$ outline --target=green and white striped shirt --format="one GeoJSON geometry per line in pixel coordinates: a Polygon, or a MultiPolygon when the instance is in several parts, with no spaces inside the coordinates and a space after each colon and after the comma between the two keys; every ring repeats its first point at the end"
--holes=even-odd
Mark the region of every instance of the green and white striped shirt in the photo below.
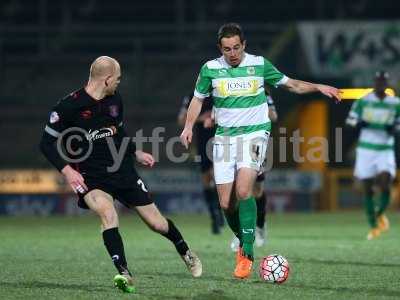
{"type": "Polygon", "coordinates": [[[394,149],[394,136],[386,131],[386,126],[396,125],[400,123],[400,98],[387,95],[382,101],[373,92],[354,102],[348,116],[346,123],[350,125],[355,126],[360,121],[364,121],[368,123],[368,127],[362,128],[358,142],[358,147],[361,148],[379,151],[382,150],[394,149]]]}
{"type": "Polygon", "coordinates": [[[209,61],[202,66],[195,88],[194,95],[198,98],[203,99],[211,95],[214,100],[217,128],[216,135],[229,136],[234,136],[251,133],[257,131],[270,131],[271,127],[271,123],[268,117],[268,106],[264,88],[264,82],[274,86],[286,83],[288,79],[285,75],[278,71],[268,60],[263,57],[245,53],[242,62],[236,67],[230,66],[225,60],[223,56],[209,61]]]}

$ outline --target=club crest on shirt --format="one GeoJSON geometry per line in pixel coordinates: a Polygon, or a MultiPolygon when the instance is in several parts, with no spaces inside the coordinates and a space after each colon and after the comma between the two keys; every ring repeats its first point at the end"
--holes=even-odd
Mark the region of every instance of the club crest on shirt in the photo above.
{"type": "Polygon", "coordinates": [[[250,75],[254,75],[255,73],[255,68],[252,66],[248,67],[247,68],[247,74],[250,75]]]}
{"type": "Polygon", "coordinates": [[[118,116],[119,114],[119,110],[117,105],[111,105],[110,107],[109,105],[109,110],[110,116],[114,117],[114,118],[118,116]]]}
{"type": "Polygon", "coordinates": [[[53,111],[54,112],[51,112],[50,116],[50,120],[49,120],[51,124],[58,122],[60,120],[59,116],[57,112],[53,111]]]}

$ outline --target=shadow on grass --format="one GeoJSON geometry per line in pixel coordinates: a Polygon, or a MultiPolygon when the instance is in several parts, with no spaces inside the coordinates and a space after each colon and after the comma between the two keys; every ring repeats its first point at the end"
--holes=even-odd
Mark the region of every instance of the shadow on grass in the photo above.
{"type": "MultiPolygon", "coordinates": [[[[304,291],[308,291],[316,293],[321,292],[329,292],[346,293],[344,292],[350,293],[354,295],[366,294],[368,296],[377,296],[381,297],[385,296],[390,297],[400,297],[400,289],[396,290],[391,290],[387,288],[379,288],[361,287],[357,288],[347,287],[333,287],[316,285],[300,284],[291,284],[290,281],[282,286],[273,284],[269,284],[272,286],[279,288],[279,287],[292,289],[293,288],[297,288],[304,291]]],[[[254,281],[253,284],[260,285],[265,285],[265,282],[259,281],[254,281]]],[[[342,299],[342,296],[338,297],[342,299]]]]}
{"type": "Polygon", "coordinates": [[[297,258],[291,258],[291,261],[295,262],[306,263],[317,264],[330,265],[334,265],[355,266],[359,266],[378,267],[382,267],[399,268],[400,264],[379,263],[373,262],[367,262],[347,261],[323,260],[314,259],[310,258],[309,259],[297,258]]]}
{"type": "MultiPolygon", "coordinates": [[[[180,300],[185,300],[189,299],[194,300],[236,300],[239,298],[224,295],[224,291],[223,290],[215,289],[217,290],[213,290],[206,292],[202,293],[192,296],[171,295],[168,295],[167,299],[180,300]]],[[[166,299],[165,295],[156,294],[152,295],[147,293],[146,295],[153,298],[150,299],[166,299]]]]}
{"type": "Polygon", "coordinates": [[[327,287],[319,286],[315,285],[315,286],[308,285],[294,284],[295,285],[290,284],[291,289],[292,288],[298,288],[303,290],[314,291],[321,291],[336,292],[341,293],[346,292],[351,293],[355,295],[366,294],[369,296],[373,295],[376,296],[383,297],[381,296],[394,297],[399,297],[400,295],[400,290],[389,290],[386,288],[374,288],[362,287],[358,288],[342,287],[327,287]]]}
{"type": "MultiPolygon", "coordinates": [[[[151,273],[147,272],[145,273],[141,273],[137,275],[141,277],[146,277],[149,279],[155,279],[161,277],[166,277],[171,279],[190,280],[199,280],[194,278],[188,273],[182,272],[184,273],[169,273],[171,272],[165,273],[157,272],[151,273]]],[[[202,280],[207,280],[219,282],[237,282],[237,279],[232,278],[234,277],[229,278],[229,276],[225,276],[208,274],[203,274],[201,277],[202,280]]]]}
{"type": "Polygon", "coordinates": [[[90,292],[97,291],[102,292],[110,289],[110,288],[102,285],[84,284],[78,284],[56,283],[52,282],[34,281],[28,281],[26,282],[0,282],[0,287],[20,288],[41,289],[52,289],[73,290],[77,290],[90,292]]]}
{"type": "Polygon", "coordinates": [[[225,295],[223,290],[212,290],[211,292],[199,294],[193,297],[192,299],[195,300],[234,300],[238,298],[235,298],[229,297],[225,295]]]}

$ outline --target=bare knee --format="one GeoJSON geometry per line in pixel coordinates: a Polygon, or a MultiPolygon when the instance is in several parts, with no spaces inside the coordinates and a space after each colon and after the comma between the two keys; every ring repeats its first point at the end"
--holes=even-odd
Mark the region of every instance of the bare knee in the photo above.
{"type": "Polygon", "coordinates": [[[103,209],[98,213],[101,219],[103,230],[105,230],[111,228],[118,227],[118,216],[114,207],[111,206],[103,209]]]}
{"type": "Polygon", "coordinates": [[[113,198],[108,194],[100,190],[93,190],[86,195],[85,195],[84,199],[89,208],[97,214],[101,219],[103,231],[110,228],[118,227],[118,216],[113,203],[113,198]]]}
{"type": "Polygon", "coordinates": [[[155,232],[162,234],[164,234],[168,232],[168,224],[167,220],[163,217],[161,217],[161,218],[153,220],[152,220],[148,223],[147,223],[150,229],[155,232]]]}
{"type": "Polygon", "coordinates": [[[226,193],[222,192],[218,190],[217,189],[218,194],[218,198],[221,209],[225,210],[228,209],[230,200],[230,195],[226,193]]]}
{"type": "Polygon", "coordinates": [[[231,199],[231,196],[233,195],[226,194],[222,194],[224,195],[219,194],[219,200],[221,209],[225,210],[229,210],[231,206],[235,199],[231,199]]]}
{"type": "Polygon", "coordinates": [[[236,190],[236,194],[238,199],[245,199],[249,198],[252,194],[252,191],[247,188],[248,187],[242,186],[238,186],[236,190]]]}
{"type": "Polygon", "coordinates": [[[235,202],[234,196],[232,193],[232,189],[233,183],[228,183],[230,184],[223,184],[217,185],[217,189],[220,206],[223,210],[229,210],[230,206],[235,202]]]}
{"type": "Polygon", "coordinates": [[[221,201],[220,204],[221,209],[225,210],[229,210],[230,208],[229,201],[221,201]]]}

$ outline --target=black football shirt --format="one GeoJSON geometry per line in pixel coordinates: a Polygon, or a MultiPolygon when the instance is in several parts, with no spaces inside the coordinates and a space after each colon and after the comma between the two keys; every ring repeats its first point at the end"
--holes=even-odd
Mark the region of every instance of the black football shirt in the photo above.
{"type": "Polygon", "coordinates": [[[42,151],[50,162],[59,170],[69,164],[80,172],[89,176],[100,177],[114,173],[129,172],[134,168],[132,155],[135,150],[134,142],[126,135],[123,125],[123,108],[121,96],[117,93],[99,100],[93,99],[83,88],[70,94],[58,102],[52,110],[44,131],[41,143],[42,151]],[[119,153],[120,167],[114,172],[109,171],[117,160],[117,153],[119,153]],[[126,151],[120,152],[125,147],[126,151]]]}

